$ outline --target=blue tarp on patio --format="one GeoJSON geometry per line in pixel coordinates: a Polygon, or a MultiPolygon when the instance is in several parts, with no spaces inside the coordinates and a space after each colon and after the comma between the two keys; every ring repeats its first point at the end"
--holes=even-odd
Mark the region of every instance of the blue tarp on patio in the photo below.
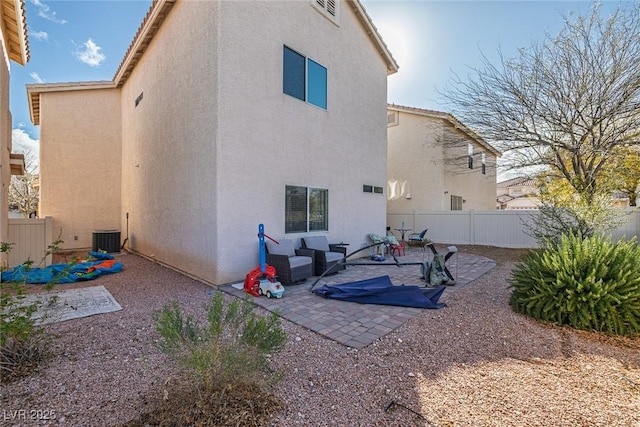
{"type": "Polygon", "coordinates": [[[381,276],[375,278],[335,285],[325,285],[313,290],[314,293],[325,298],[368,304],[390,305],[395,306],[435,309],[442,308],[446,304],[437,302],[446,287],[442,286],[433,288],[425,288],[413,285],[404,285],[394,286],[391,281],[389,276],[381,276]]]}

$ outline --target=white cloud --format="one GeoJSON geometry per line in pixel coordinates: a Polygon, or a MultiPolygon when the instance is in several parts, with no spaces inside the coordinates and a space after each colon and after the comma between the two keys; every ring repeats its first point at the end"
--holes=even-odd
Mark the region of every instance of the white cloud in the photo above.
{"type": "Polygon", "coordinates": [[[29,32],[29,38],[31,38],[35,39],[39,41],[48,41],[49,36],[47,32],[43,31],[35,31],[30,29],[29,32]]]}
{"type": "Polygon", "coordinates": [[[104,54],[100,52],[102,48],[95,43],[90,37],[82,46],[76,49],[75,56],[82,62],[92,67],[97,67],[105,61],[106,57],[104,54]]]}
{"type": "Polygon", "coordinates": [[[30,72],[29,74],[32,79],[37,83],[43,83],[45,82],[44,79],[41,78],[38,73],[34,72],[30,72]]]}
{"type": "Polygon", "coordinates": [[[52,22],[60,24],[65,24],[69,21],[58,19],[56,16],[56,12],[51,10],[48,5],[39,0],[31,0],[31,3],[37,7],[38,12],[38,16],[39,16],[52,22]]]}
{"type": "Polygon", "coordinates": [[[29,157],[33,164],[36,174],[39,168],[39,145],[40,141],[32,139],[30,135],[24,129],[12,129],[12,153],[21,153],[25,154],[25,157],[29,157]]]}

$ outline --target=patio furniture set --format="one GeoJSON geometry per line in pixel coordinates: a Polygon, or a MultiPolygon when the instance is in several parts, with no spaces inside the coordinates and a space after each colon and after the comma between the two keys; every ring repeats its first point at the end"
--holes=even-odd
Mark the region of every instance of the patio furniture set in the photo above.
{"type": "MultiPolygon", "coordinates": [[[[276,269],[278,280],[283,284],[301,283],[311,276],[320,276],[327,272],[334,274],[346,268],[344,261],[347,256],[346,243],[329,244],[326,236],[308,236],[301,239],[301,247],[296,250],[292,239],[269,240],[265,242],[266,256],[266,263],[276,269]]],[[[374,234],[369,235],[374,243],[388,243],[380,247],[387,247],[392,255],[405,255],[405,240],[398,241],[389,231],[386,240],[374,234]],[[376,242],[376,237],[382,240],[376,242]]],[[[409,241],[420,239],[424,251],[427,240],[425,236],[427,230],[422,231],[424,232],[409,236],[409,241]]]]}
{"type": "Polygon", "coordinates": [[[302,247],[298,249],[294,248],[293,240],[287,239],[282,239],[277,242],[271,241],[266,241],[266,262],[275,268],[280,282],[286,284],[301,282],[314,275],[320,275],[329,269],[336,272],[344,269],[345,265],[335,265],[345,258],[346,254],[345,244],[329,244],[326,236],[309,236],[301,239],[302,247]]]}

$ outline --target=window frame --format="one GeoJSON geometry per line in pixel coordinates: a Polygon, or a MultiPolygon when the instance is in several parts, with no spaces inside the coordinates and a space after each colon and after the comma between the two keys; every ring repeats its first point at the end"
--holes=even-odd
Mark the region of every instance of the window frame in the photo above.
{"type": "Polygon", "coordinates": [[[326,111],[328,106],[328,68],[317,61],[297,51],[286,45],[283,45],[283,93],[326,111]],[[302,59],[303,66],[294,63],[294,59],[302,59]],[[299,87],[301,83],[303,87],[301,92],[299,87]],[[302,76],[298,75],[302,71],[302,76]]]}
{"type": "Polygon", "coordinates": [[[481,153],[482,170],[482,174],[485,175],[486,175],[486,153],[484,152],[481,153]]]}
{"type": "Polygon", "coordinates": [[[307,186],[291,185],[285,185],[285,234],[304,233],[320,231],[329,231],[329,223],[328,219],[329,211],[329,190],[324,188],[307,186]],[[304,208],[304,227],[300,227],[302,220],[298,219],[296,222],[291,218],[302,213],[299,202],[296,210],[292,210],[291,202],[294,195],[290,195],[290,191],[304,192],[305,197],[304,208]],[[313,205],[319,202],[319,209],[313,205]],[[320,200],[314,200],[315,196],[320,200]]]}
{"type": "Polygon", "coordinates": [[[450,197],[450,209],[451,211],[455,211],[462,210],[463,199],[462,196],[452,195],[450,197]]]}

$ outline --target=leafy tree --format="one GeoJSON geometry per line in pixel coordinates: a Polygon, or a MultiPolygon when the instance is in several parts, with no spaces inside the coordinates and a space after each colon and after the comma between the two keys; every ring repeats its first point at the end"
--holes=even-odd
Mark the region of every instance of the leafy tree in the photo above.
{"type": "Polygon", "coordinates": [[[615,189],[625,194],[629,199],[629,206],[637,206],[637,195],[640,185],[640,146],[638,147],[624,147],[616,157],[616,161],[612,167],[608,168],[615,189]]]}
{"type": "Polygon", "coordinates": [[[557,36],[547,35],[543,41],[521,50],[517,58],[506,59],[500,50],[500,65],[493,65],[485,56],[481,67],[472,69],[476,76],[467,81],[455,77],[452,84],[444,93],[452,104],[455,113],[466,124],[489,140],[504,153],[508,153],[506,168],[543,170],[566,181],[587,205],[608,188],[598,188],[604,185],[606,171],[613,163],[614,155],[623,148],[640,145],[640,40],[640,2],[620,3],[614,14],[606,17],[601,15],[597,3],[586,16],[566,16],[564,27],[557,36]]]}

